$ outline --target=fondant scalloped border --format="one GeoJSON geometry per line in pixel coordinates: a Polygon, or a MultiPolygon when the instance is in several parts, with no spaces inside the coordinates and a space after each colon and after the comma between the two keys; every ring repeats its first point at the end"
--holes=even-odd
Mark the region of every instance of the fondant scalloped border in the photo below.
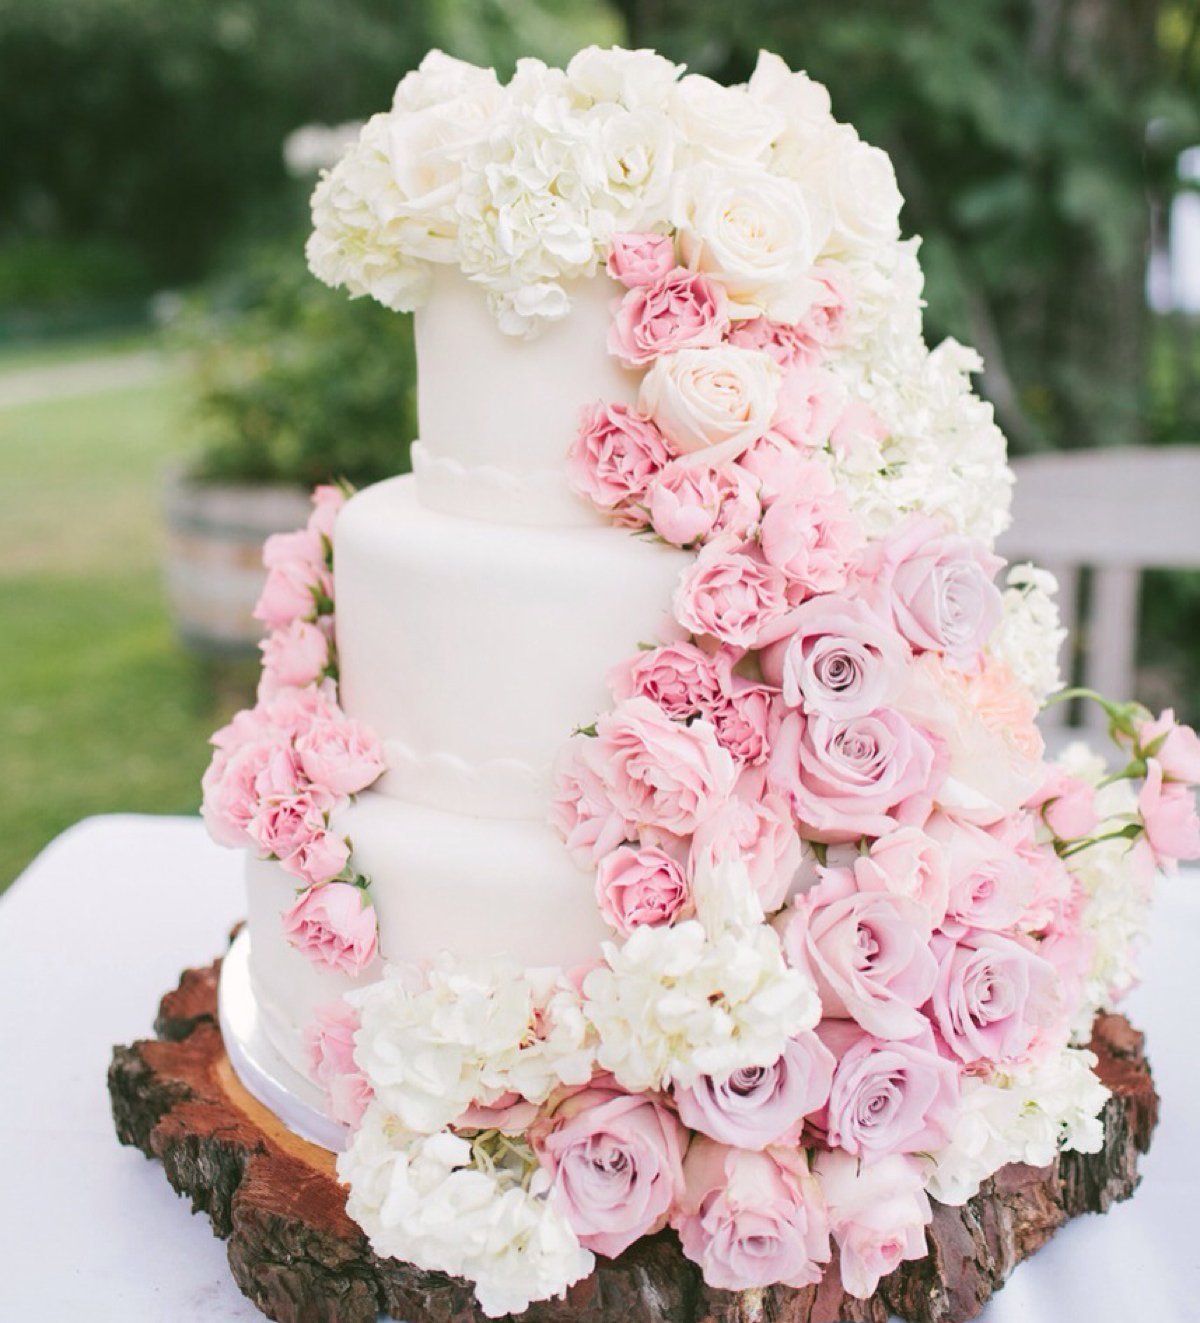
{"type": "Polygon", "coordinates": [[[513,758],[496,758],[473,764],[455,754],[444,752],[422,753],[400,740],[385,740],[384,752],[387,771],[373,789],[393,798],[444,811],[466,813],[481,817],[544,820],[552,792],[552,768],[548,765],[541,767],[513,758]]]}

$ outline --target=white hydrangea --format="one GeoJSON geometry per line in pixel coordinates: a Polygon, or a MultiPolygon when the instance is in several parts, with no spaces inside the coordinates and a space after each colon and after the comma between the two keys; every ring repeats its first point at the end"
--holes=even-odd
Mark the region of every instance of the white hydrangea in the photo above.
{"type": "Polygon", "coordinates": [[[511,1090],[534,1104],[543,1102],[558,1084],[581,1085],[591,1077],[595,1049],[578,991],[555,969],[523,969],[507,958],[462,964],[444,952],[423,977],[390,970],[388,976],[351,996],[361,1012],[361,1027],[356,1037],[355,1059],[376,1095],[409,1131],[431,1134],[450,1124],[473,1103],[489,1104],[511,1090]]]}
{"type": "Polygon", "coordinates": [[[1009,568],[1004,596],[1004,615],[989,643],[989,651],[994,658],[1006,664],[1017,680],[1029,690],[1040,705],[1063,685],[1059,667],[1059,651],[1068,631],[1061,626],[1058,608],[1054,598],[1058,585],[1052,574],[1029,563],[1022,563],[1009,568]]]}
{"type": "Polygon", "coordinates": [[[611,1071],[624,1088],[634,1092],[662,1087],[671,1081],[686,1087],[705,1074],[724,1075],[741,1068],[774,1062],[792,1036],[817,1024],[821,1007],[811,979],[785,964],[777,935],[770,927],[727,928],[710,940],[700,922],[693,920],[670,927],[636,929],[622,946],[604,944],[605,964],[589,973],[584,983],[585,1011],[598,1036],[597,1062],[603,1069],[611,1071]]]}
{"type": "Polygon", "coordinates": [[[932,1155],[932,1169],[927,1181],[928,1192],[942,1203],[961,1206],[977,1192],[982,1182],[1008,1163],[1023,1163],[1036,1167],[1048,1166],[1062,1149],[1096,1153],[1103,1145],[1103,1125],[1100,1117],[1110,1093],[1093,1072],[1097,1057],[1090,1051],[1069,1047],[1039,1063],[987,1078],[964,1076],[959,1110],[950,1144],[932,1155]]]}
{"type": "Polygon", "coordinates": [[[481,1309],[489,1318],[522,1313],[532,1302],[562,1295],[570,1285],[592,1273],[595,1258],[582,1247],[567,1221],[546,1199],[550,1177],[538,1168],[531,1152],[507,1140],[501,1153],[493,1154],[447,1131],[427,1136],[411,1134],[376,1098],[337,1164],[339,1179],[349,1186],[347,1212],[366,1233],[375,1253],[473,1281],[481,1309]]]}
{"type": "Polygon", "coordinates": [[[745,929],[764,922],[764,910],[744,860],[735,852],[714,859],[707,851],[701,851],[694,865],[691,889],[696,915],[710,938],[716,938],[727,929],[745,929]]]}

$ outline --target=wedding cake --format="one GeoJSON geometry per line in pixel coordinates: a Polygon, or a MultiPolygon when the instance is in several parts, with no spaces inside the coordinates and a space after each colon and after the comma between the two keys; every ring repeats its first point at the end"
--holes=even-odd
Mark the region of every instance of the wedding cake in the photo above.
{"type": "Polygon", "coordinates": [[[415,316],[420,427],[409,474],[356,493],[320,488],[307,528],[269,540],[260,617],[268,630],[258,704],[215,735],[203,812],[217,840],[246,850],[248,922],[224,969],[221,1022],[232,1061],[247,1085],[300,1132],[335,1149],[351,1212],[378,1253],[471,1280],[484,1313],[518,1313],[667,1226],[716,1288],[806,1287],[833,1271],[855,1296],[925,1249],[932,1199],[960,1204],[1006,1162],[1048,1163],[1061,1147],[1098,1148],[1105,1097],[1086,1044],[1094,1014],[1129,989],[1153,871],[1200,850],[1190,785],[1200,778],[1200,741],[1170,716],[1106,702],[1124,760],[1111,775],[1090,752],[1048,766],[1034,717],[1057,690],[1060,634],[1049,575],[995,556],[1012,480],[990,408],[971,391],[977,358],[959,344],[924,345],[917,241],[900,238],[900,196],[888,157],[833,118],[824,88],[764,53],[747,85],[725,88],[649,52],[587,49],[562,71],[525,59],[511,81],[433,52],[315,189],[309,263],[321,279],[415,316]]]}

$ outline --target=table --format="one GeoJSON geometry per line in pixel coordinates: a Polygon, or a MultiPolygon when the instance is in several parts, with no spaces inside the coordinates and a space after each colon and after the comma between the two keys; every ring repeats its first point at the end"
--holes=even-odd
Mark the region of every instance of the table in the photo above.
{"type": "MultiPolygon", "coordinates": [[[[0,1212],[0,1318],[16,1320],[88,1318],[89,1323],[259,1323],[261,1317],[235,1287],[206,1216],[191,1217],[156,1165],[116,1142],[108,1109],[105,1074],[112,1044],[150,1035],[157,1000],[185,966],[206,964],[224,949],[229,929],[242,913],[240,857],[210,843],[196,819],[113,816],[85,820],[54,841],[0,900],[0,1136],[6,1161],[0,1212]]],[[[1194,1230],[1200,1193],[1200,1041],[1195,1026],[1197,953],[1200,949],[1200,872],[1161,882],[1146,983],[1123,1008],[1149,1035],[1150,1057],[1163,1100],[1162,1118],[1137,1196],[1105,1217],[1076,1219],[1016,1274],[980,1317],[984,1323],[1176,1323],[1200,1315],[1200,1246],[1194,1230]]]]}

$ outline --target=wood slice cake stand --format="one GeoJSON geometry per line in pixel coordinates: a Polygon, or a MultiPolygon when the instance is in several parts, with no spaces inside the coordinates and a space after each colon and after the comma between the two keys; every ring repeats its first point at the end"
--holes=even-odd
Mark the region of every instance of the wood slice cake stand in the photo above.
{"type": "MultiPolygon", "coordinates": [[[[374,1323],[380,1310],[408,1323],[483,1323],[468,1283],[373,1255],[363,1232],[348,1217],[331,1154],[296,1137],[244,1090],[230,1066],[217,1023],[218,963],[184,973],[178,988],[163,997],[153,1039],[114,1049],[108,1081],[118,1138],[161,1160],[171,1185],[210,1217],[215,1234],[228,1240],[229,1265],[240,1289],[269,1317],[281,1323],[374,1323]]],[[[1044,1170],[1014,1164],[1002,1169],[961,1209],[935,1204],[927,1258],[900,1266],[868,1301],[843,1296],[835,1260],[819,1287],[728,1292],[707,1288],[670,1231],[640,1242],[615,1261],[597,1259],[597,1271],[562,1300],[536,1304],[521,1318],[531,1323],[808,1323],[885,1323],[892,1313],[917,1323],[957,1323],[975,1317],[1020,1261],[1036,1252],[1066,1220],[1131,1196],[1138,1182],[1137,1158],[1148,1149],[1159,1106],[1139,1033],[1121,1016],[1098,1017],[1091,1046],[1099,1057],[1099,1076],[1114,1093],[1105,1110],[1105,1147],[1095,1155],[1066,1153],[1044,1170]]]]}

